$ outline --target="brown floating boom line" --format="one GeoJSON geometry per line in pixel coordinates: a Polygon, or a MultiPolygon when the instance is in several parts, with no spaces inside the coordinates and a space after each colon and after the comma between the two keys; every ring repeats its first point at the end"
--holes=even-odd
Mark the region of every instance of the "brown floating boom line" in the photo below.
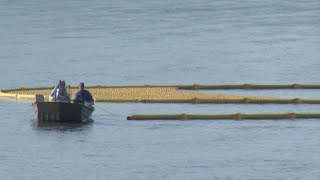
{"type": "Polygon", "coordinates": [[[238,113],[234,114],[160,114],[162,115],[158,114],[151,115],[153,114],[145,115],[140,114],[129,116],[128,115],[127,120],[240,120],[244,119],[251,120],[266,120],[293,119],[318,119],[320,118],[320,114],[316,114],[308,113],[310,114],[296,113],[272,114],[243,114],[238,113]]]}
{"type": "Polygon", "coordinates": [[[224,89],[320,89],[320,84],[227,84],[207,85],[196,84],[186,85],[150,85],[147,84],[138,86],[140,85],[133,86],[135,85],[129,86],[103,86],[99,85],[95,86],[90,86],[87,88],[134,88],[151,87],[157,88],[161,87],[165,88],[168,87],[173,87],[178,89],[191,90],[201,90],[201,89],[205,90],[224,89]]]}
{"type": "Polygon", "coordinates": [[[204,85],[195,84],[191,85],[187,85],[175,86],[179,89],[192,90],[205,90],[224,89],[320,89],[320,84],[240,84],[226,85],[228,84],[222,85],[204,85]]]}
{"type": "Polygon", "coordinates": [[[201,99],[197,98],[187,99],[116,99],[100,98],[96,98],[95,101],[98,102],[111,102],[118,103],[127,102],[148,103],[183,103],[204,104],[228,104],[226,103],[235,104],[320,104],[320,99],[304,99],[300,98],[286,99],[253,99],[249,98],[237,99],[201,99]]]}

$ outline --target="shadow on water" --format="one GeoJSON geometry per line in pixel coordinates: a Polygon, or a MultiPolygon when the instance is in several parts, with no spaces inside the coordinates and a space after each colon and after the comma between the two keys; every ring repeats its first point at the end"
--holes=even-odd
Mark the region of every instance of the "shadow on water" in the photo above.
{"type": "Polygon", "coordinates": [[[82,123],[66,123],[48,122],[40,122],[34,119],[32,121],[32,125],[34,129],[38,130],[51,131],[63,131],[61,132],[67,131],[71,132],[76,131],[82,131],[92,127],[93,122],[94,122],[92,118],[90,121],[82,123]]]}

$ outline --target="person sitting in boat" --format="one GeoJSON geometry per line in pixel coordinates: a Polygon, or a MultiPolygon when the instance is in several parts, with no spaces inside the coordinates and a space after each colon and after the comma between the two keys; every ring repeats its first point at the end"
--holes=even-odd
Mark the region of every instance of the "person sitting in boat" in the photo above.
{"type": "Polygon", "coordinates": [[[60,80],[58,85],[53,89],[50,95],[52,101],[63,102],[70,102],[70,95],[69,95],[65,86],[65,81],[62,81],[60,80]]]}
{"type": "Polygon", "coordinates": [[[81,103],[83,103],[85,105],[94,105],[94,100],[90,92],[89,91],[84,89],[84,84],[82,81],[79,85],[79,90],[75,95],[74,102],[81,103]]]}

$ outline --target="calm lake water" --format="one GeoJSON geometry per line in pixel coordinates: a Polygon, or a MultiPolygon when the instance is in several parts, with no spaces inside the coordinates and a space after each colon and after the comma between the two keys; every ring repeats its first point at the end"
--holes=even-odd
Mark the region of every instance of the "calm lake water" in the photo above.
{"type": "MultiPolygon", "coordinates": [[[[155,84],[215,84],[266,83],[270,84],[305,83],[319,83],[320,55],[320,1],[316,0],[297,1],[271,0],[259,1],[255,0],[233,1],[226,0],[216,1],[203,0],[195,1],[187,0],[161,1],[147,0],[131,1],[127,0],[109,1],[60,0],[54,1],[42,0],[16,1],[0,0],[0,89],[23,87],[52,86],[60,79],[66,80],[67,84],[76,85],[82,80],[88,85],[132,85],[155,84]]],[[[53,180],[62,179],[320,179],[320,120],[244,121],[155,121],[138,122],[126,120],[127,115],[145,113],[200,113],[204,114],[221,113],[319,112],[320,105],[257,105],[171,104],[97,103],[96,110],[93,115],[94,123],[84,125],[36,124],[30,101],[18,101],[10,99],[0,99],[0,179],[11,179],[53,180]]],[[[319,98],[318,90],[279,90],[249,91],[234,90],[214,92],[250,95],[259,95],[308,98],[319,98]]]]}

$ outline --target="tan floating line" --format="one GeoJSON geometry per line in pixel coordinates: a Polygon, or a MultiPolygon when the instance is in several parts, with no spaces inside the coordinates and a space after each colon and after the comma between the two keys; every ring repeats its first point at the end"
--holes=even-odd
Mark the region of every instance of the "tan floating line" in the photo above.
{"type": "Polygon", "coordinates": [[[194,90],[198,90],[205,89],[209,90],[220,89],[320,89],[320,84],[237,84],[213,85],[206,85],[195,84],[191,85],[177,86],[179,89],[194,90]]]}
{"type": "MultiPolygon", "coordinates": [[[[86,88],[90,90],[94,97],[97,102],[131,102],[154,103],[281,103],[292,103],[297,104],[297,103],[320,104],[320,99],[311,99],[295,98],[291,99],[285,98],[268,97],[260,96],[244,96],[227,94],[207,93],[196,92],[186,91],[181,91],[175,87],[161,87],[151,86],[142,86],[144,87],[132,86],[118,87],[90,86],[86,88]]],[[[9,97],[19,99],[27,99],[34,100],[34,94],[42,94],[47,97],[50,93],[53,87],[41,87],[39,88],[28,88],[12,89],[4,90],[0,93],[0,97],[9,97]]],[[[77,87],[72,87],[71,89],[73,96],[77,90],[77,87]]],[[[69,87],[67,90],[70,91],[69,87]]]]}
{"type": "Polygon", "coordinates": [[[273,114],[246,114],[236,113],[234,114],[150,114],[148,115],[144,114],[140,114],[129,116],[128,115],[127,120],[243,120],[271,120],[290,119],[320,119],[320,114],[318,113],[313,114],[311,113],[295,113],[273,114]]]}
{"type": "MultiPolygon", "coordinates": [[[[182,85],[156,85],[146,84],[144,85],[135,85],[113,86],[109,86],[101,85],[91,86],[87,86],[87,88],[100,88],[104,89],[109,88],[168,88],[187,89],[193,90],[202,89],[254,89],[320,89],[320,84],[227,84],[205,85],[200,84],[182,85]]],[[[12,91],[37,90],[42,90],[53,89],[53,85],[52,87],[37,87],[31,88],[23,87],[14,89],[2,90],[2,92],[12,91]]],[[[77,89],[77,87],[70,87],[73,89],[77,89]]]]}

